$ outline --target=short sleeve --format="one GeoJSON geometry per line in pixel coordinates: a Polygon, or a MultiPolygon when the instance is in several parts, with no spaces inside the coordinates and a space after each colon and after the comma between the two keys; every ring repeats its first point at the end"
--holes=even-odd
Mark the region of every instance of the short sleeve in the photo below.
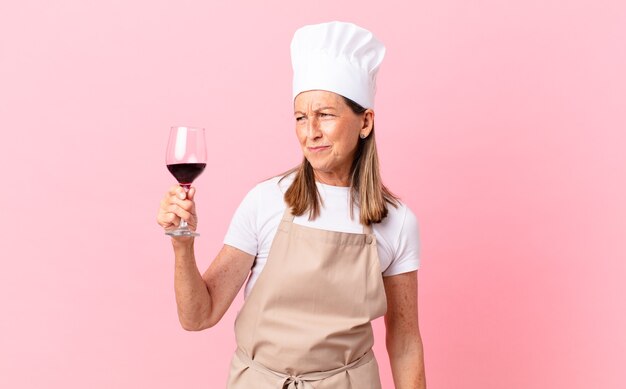
{"type": "Polygon", "coordinates": [[[388,268],[383,272],[383,276],[390,276],[408,272],[418,270],[420,266],[420,244],[419,227],[417,219],[411,210],[407,206],[404,219],[399,235],[393,260],[388,268]]]}
{"type": "Polygon", "coordinates": [[[251,255],[256,256],[258,251],[258,233],[257,228],[258,206],[258,191],[256,186],[245,196],[235,212],[232,218],[223,243],[241,250],[251,255]]]}

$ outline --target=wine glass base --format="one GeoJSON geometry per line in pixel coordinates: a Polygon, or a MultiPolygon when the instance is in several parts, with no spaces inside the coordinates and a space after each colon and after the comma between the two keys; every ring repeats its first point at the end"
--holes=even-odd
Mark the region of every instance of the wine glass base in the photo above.
{"type": "Polygon", "coordinates": [[[186,229],[176,229],[178,230],[174,230],[165,232],[165,234],[170,236],[177,237],[189,237],[191,236],[195,237],[200,236],[200,234],[196,232],[186,229]]]}

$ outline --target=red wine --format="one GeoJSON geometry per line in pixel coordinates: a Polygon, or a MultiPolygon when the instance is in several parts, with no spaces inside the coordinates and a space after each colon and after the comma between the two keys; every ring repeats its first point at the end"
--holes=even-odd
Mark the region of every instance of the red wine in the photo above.
{"type": "Polygon", "coordinates": [[[206,166],[206,163],[179,163],[177,164],[168,164],[167,167],[171,174],[176,178],[179,183],[184,186],[188,186],[202,173],[206,166]]]}

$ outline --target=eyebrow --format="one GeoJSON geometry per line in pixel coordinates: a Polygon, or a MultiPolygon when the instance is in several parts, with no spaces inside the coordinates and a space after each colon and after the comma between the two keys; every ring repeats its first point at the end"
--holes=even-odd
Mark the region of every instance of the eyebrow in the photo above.
{"type": "MultiPolygon", "coordinates": [[[[323,110],[335,110],[336,112],[336,108],[335,108],[331,106],[323,106],[325,107],[321,107],[315,110],[314,112],[319,112],[323,110]]],[[[295,111],[294,114],[303,114],[304,116],[304,112],[300,111],[295,111]]]]}

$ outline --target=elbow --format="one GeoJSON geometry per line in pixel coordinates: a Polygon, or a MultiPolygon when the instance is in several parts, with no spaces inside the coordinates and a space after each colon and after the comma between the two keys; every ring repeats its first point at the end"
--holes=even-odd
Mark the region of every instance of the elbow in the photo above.
{"type": "Polygon", "coordinates": [[[200,326],[191,324],[187,324],[181,323],[182,328],[186,331],[194,332],[201,331],[205,329],[200,326]]]}
{"type": "Polygon", "coordinates": [[[414,331],[403,329],[397,329],[395,330],[388,330],[386,334],[386,347],[390,357],[396,357],[408,355],[419,355],[423,354],[423,344],[419,329],[412,330],[414,331]]]}
{"type": "Polygon", "coordinates": [[[182,328],[186,331],[195,332],[202,331],[206,329],[211,328],[217,324],[217,321],[211,320],[207,320],[200,322],[189,322],[181,320],[179,320],[182,328]]]}

